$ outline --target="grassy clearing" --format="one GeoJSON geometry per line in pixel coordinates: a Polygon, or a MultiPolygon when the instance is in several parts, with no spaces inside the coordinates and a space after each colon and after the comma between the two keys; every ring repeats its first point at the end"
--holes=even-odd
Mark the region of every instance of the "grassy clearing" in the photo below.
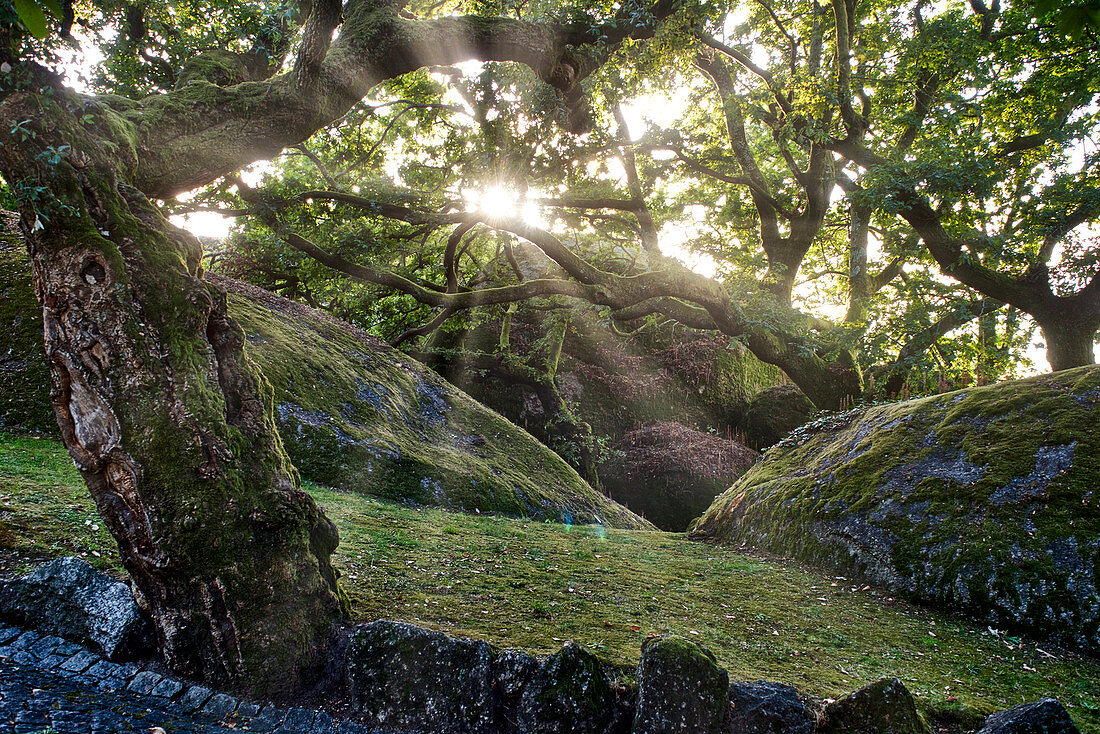
{"type": "MultiPolygon", "coordinates": [[[[765,678],[789,683],[816,696],[835,697],[882,676],[895,675],[906,682],[928,714],[971,724],[988,712],[1051,694],[1067,704],[1083,731],[1100,730],[1100,662],[1061,651],[1047,650],[888,598],[839,578],[832,578],[720,548],[689,542],[680,534],[564,526],[409,508],[318,487],[309,487],[342,533],[337,558],[357,619],[392,618],[540,652],[556,649],[566,638],[578,641],[615,663],[634,664],[645,636],[672,630],[710,647],[735,679],[765,678]]],[[[20,565],[50,554],[99,552],[101,567],[118,564],[107,555],[110,539],[85,522],[96,522],[83,488],[63,451],[54,441],[0,436],[0,554],[20,565]]]]}

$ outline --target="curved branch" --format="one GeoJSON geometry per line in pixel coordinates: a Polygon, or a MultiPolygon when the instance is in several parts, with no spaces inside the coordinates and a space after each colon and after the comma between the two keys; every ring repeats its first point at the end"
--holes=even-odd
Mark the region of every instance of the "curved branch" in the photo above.
{"type": "Polygon", "coordinates": [[[472,59],[524,63],[564,96],[575,95],[582,79],[591,74],[624,39],[652,36],[658,22],[674,13],[676,0],[657,0],[645,14],[631,16],[624,6],[617,17],[604,26],[533,23],[510,18],[469,16],[419,20],[402,17],[396,3],[348,0],[339,38],[330,46],[311,84],[299,85],[293,72],[260,82],[247,82],[226,88],[195,81],[176,90],[137,102],[114,97],[87,100],[92,105],[107,108],[132,130],[117,136],[133,184],[151,197],[166,199],[261,159],[269,158],[343,116],[377,84],[427,66],[452,64],[472,59]],[[594,53],[583,52],[599,44],[594,53]]]}

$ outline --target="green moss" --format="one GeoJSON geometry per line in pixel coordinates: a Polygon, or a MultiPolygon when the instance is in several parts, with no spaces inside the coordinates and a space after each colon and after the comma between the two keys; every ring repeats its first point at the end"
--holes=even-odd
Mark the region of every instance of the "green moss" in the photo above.
{"type": "Polygon", "coordinates": [[[779,445],[716,501],[696,526],[695,534],[727,542],[746,542],[848,574],[863,574],[916,598],[960,609],[993,622],[1087,648],[1100,648],[1100,617],[1094,577],[1087,571],[1100,555],[1100,368],[1086,367],[1045,376],[890,405],[875,406],[819,433],[808,429],[801,437],[779,445]]]}
{"type": "Polygon", "coordinates": [[[0,427],[21,427],[26,430],[55,433],[57,429],[49,397],[49,373],[44,356],[41,309],[31,286],[30,265],[22,238],[15,230],[15,222],[9,220],[0,234],[0,273],[4,274],[0,284],[0,327],[6,335],[0,345],[0,378],[4,386],[0,393],[0,427]]]}
{"type": "Polygon", "coordinates": [[[275,388],[280,434],[305,479],[403,502],[578,523],[600,522],[615,526],[640,526],[644,521],[592,489],[563,460],[508,421],[447,384],[434,373],[369,336],[331,318],[242,285],[219,280],[235,291],[230,297],[230,311],[245,329],[249,350],[275,388]]]}
{"type": "MultiPolygon", "coordinates": [[[[1100,728],[1100,667],[1094,659],[1004,636],[935,611],[906,604],[852,582],[709,545],[688,542],[679,534],[566,526],[409,507],[311,485],[310,491],[341,531],[341,544],[335,556],[356,620],[392,619],[542,654],[558,651],[564,640],[575,640],[614,664],[637,665],[641,645],[649,635],[673,633],[709,648],[734,681],[763,679],[787,683],[813,696],[837,698],[882,677],[898,676],[915,695],[918,707],[929,719],[973,724],[990,712],[1050,695],[1065,703],[1083,732],[1100,728]]],[[[35,549],[42,555],[66,553],[93,542],[82,519],[94,519],[86,493],[64,450],[54,442],[0,435],[0,492],[5,520],[28,513],[22,544],[13,548],[0,540],[0,557],[35,549]],[[72,523],[62,518],[68,505],[85,507],[72,523]]],[[[119,568],[103,546],[95,545],[108,565],[119,568]]]]}

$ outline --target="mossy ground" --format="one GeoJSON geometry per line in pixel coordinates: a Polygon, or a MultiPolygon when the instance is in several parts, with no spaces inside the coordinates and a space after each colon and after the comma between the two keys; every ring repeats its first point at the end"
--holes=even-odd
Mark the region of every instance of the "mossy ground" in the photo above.
{"type": "MultiPolygon", "coordinates": [[[[734,551],[686,541],[681,534],[538,523],[391,504],[313,485],[310,490],[340,529],[342,541],[336,557],[357,620],[389,618],[539,652],[552,652],[565,640],[576,640],[612,662],[636,664],[642,642],[651,634],[673,632],[710,648],[735,680],[769,679],[788,683],[812,695],[835,698],[882,676],[899,676],[914,693],[924,713],[974,724],[982,714],[1050,694],[1065,703],[1083,731],[1100,730],[1100,661],[1006,637],[829,577],[734,551]]],[[[85,553],[98,566],[118,570],[106,532],[90,529],[97,521],[85,490],[63,449],[54,441],[0,434],[0,555],[8,573],[21,572],[48,556],[85,553]]]]}

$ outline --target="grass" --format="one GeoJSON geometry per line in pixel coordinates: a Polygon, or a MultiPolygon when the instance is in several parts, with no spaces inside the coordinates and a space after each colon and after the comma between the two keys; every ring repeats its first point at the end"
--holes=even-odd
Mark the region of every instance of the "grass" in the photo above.
{"type": "MultiPolygon", "coordinates": [[[[938,720],[973,725],[988,712],[1050,695],[1064,702],[1083,731],[1100,730],[1100,662],[1071,653],[1045,648],[887,597],[866,587],[731,550],[687,541],[681,534],[540,523],[405,507],[315,486],[308,487],[340,530],[342,541],[336,557],[357,620],[389,618],[539,652],[551,652],[567,639],[580,642],[613,663],[633,665],[646,636],[673,631],[709,647],[736,680],[781,680],[815,696],[835,698],[883,676],[898,676],[914,692],[922,709],[938,720]]],[[[44,557],[82,552],[101,567],[118,569],[105,532],[90,529],[97,522],[84,489],[63,450],[53,441],[0,434],[0,556],[18,571],[44,557]]]]}

